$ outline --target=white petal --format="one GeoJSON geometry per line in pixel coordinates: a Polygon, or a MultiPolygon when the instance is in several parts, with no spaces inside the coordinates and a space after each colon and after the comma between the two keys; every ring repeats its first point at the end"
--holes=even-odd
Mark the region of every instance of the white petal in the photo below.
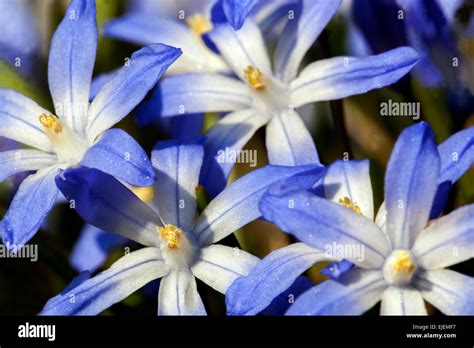
{"type": "Polygon", "coordinates": [[[427,315],[427,311],[424,302],[423,298],[418,290],[411,288],[402,288],[391,286],[385,290],[382,296],[381,311],[381,315],[427,315]]]}
{"type": "Polygon", "coordinates": [[[252,100],[247,86],[237,79],[219,74],[184,74],[171,76],[162,80],[158,85],[155,91],[160,98],[160,115],[165,117],[168,116],[174,116],[186,113],[215,112],[222,112],[239,110],[252,106],[252,100]]]}
{"type": "Polygon", "coordinates": [[[474,204],[457,209],[448,215],[436,220],[423,231],[419,235],[415,242],[412,250],[420,265],[426,269],[435,269],[447,267],[468,260],[474,256],[474,204]]]}
{"type": "Polygon", "coordinates": [[[246,82],[244,70],[249,66],[259,69],[266,76],[272,76],[270,61],[265,44],[262,37],[261,31],[251,18],[247,18],[242,28],[236,31],[227,23],[218,24],[213,31],[209,32],[209,36],[215,44],[229,65],[240,78],[246,82]]]}
{"type": "Polygon", "coordinates": [[[180,271],[173,271],[163,278],[160,283],[158,303],[158,315],[206,315],[206,311],[198,292],[197,291],[196,282],[192,273],[186,270],[182,270],[180,271]]]}
{"type": "Polygon", "coordinates": [[[247,275],[253,267],[255,267],[259,260],[258,258],[238,248],[232,248],[221,245],[212,245],[202,249],[200,260],[191,268],[195,276],[216,290],[224,294],[228,288],[236,278],[247,275]]]}
{"type": "Polygon", "coordinates": [[[328,166],[326,174],[324,178],[324,183],[325,197],[338,204],[340,199],[348,198],[361,209],[362,214],[373,221],[373,195],[369,170],[370,170],[368,159],[363,161],[337,161],[328,166]]]}
{"type": "Polygon", "coordinates": [[[198,72],[226,72],[229,70],[227,66],[220,56],[211,51],[205,44],[200,35],[196,35],[184,21],[167,18],[157,18],[152,15],[144,13],[138,14],[130,14],[109,22],[104,26],[103,31],[104,35],[116,38],[136,44],[143,45],[147,45],[159,42],[168,45],[181,48],[184,54],[168,69],[167,74],[198,72]]]}
{"type": "Polygon", "coordinates": [[[279,78],[285,81],[290,81],[296,76],[299,66],[303,58],[307,51],[334,15],[341,4],[341,0],[303,0],[301,3],[302,8],[300,13],[297,13],[294,19],[289,20],[279,40],[275,53],[275,69],[279,78]]]}
{"type": "Polygon", "coordinates": [[[269,162],[274,165],[294,166],[299,165],[319,163],[319,157],[313,140],[309,131],[301,118],[297,112],[289,112],[285,110],[272,118],[266,130],[266,145],[268,152],[269,162]]]}
{"type": "Polygon", "coordinates": [[[47,152],[53,152],[53,147],[47,135],[44,132],[38,117],[42,114],[50,115],[51,113],[41,107],[35,102],[21,94],[9,89],[0,88],[0,115],[1,119],[0,128],[0,136],[8,138],[47,152]]]}
{"type": "Polygon", "coordinates": [[[0,152],[0,182],[15,174],[27,171],[36,170],[50,166],[54,164],[58,161],[55,155],[32,149],[21,149],[17,150],[13,150],[0,152]]]}
{"type": "Polygon", "coordinates": [[[422,272],[419,275],[415,285],[422,294],[425,300],[429,302],[443,313],[447,315],[474,315],[474,278],[469,276],[464,275],[450,270],[444,269],[442,270],[433,270],[422,272]]]}

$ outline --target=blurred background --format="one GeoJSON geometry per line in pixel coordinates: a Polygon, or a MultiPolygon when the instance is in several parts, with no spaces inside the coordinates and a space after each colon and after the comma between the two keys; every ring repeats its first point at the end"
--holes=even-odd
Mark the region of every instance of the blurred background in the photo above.
{"type": "MultiPolygon", "coordinates": [[[[306,62],[342,55],[361,56],[380,53],[392,48],[407,45],[414,47],[423,57],[417,67],[395,85],[339,101],[317,103],[300,111],[313,135],[322,163],[328,164],[339,158],[370,159],[372,183],[376,208],[383,200],[383,180],[386,164],[397,136],[404,128],[416,122],[409,114],[396,117],[381,117],[381,104],[388,101],[420,103],[421,119],[430,122],[439,143],[458,131],[474,124],[474,1],[440,0],[414,0],[410,1],[382,0],[345,0],[339,12],[315,43],[305,58],[306,62]]],[[[40,231],[30,242],[39,246],[39,257],[37,263],[26,259],[0,259],[0,315],[37,314],[49,299],[62,291],[78,272],[69,261],[84,224],[76,213],[64,204],[55,207],[40,231]]],[[[57,0],[0,0],[0,87],[15,89],[31,98],[47,109],[53,110],[47,83],[47,58],[51,36],[63,16],[69,1],[57,0]]],[[[139,46],[103,36],[100,29],[107,21],[125,14],[129,11],[145,11],[159,20],[165,16],[178,16],[175,10],[185,1],[150,0],[146,1],[96,0],[99,39],[94,76],[109,72],[123,65],[125,61],[139,46]]],[[[271,251],[291,243],[292,239],[267,222],[255,221],[224,240],[223,244],[240,247],[262,258],[271,251]]],[[[106,311],[103,315],[156,315],[157,301],[157,283],[155,282],[106,311]]],[[[133,113],[116,126],[126,129],[149,153],[156,141],[172,137],[167,126],[160,123],[138,128],[133,113]]],[[[474,171],[472,167],[454,186],[445,211],[450,211],[456,207],[474,202],[474,171]]],[[[225,315],[224,297],[198,281],[198,287],[209,314],[225,315]]],[[[4,214],[24,175],[18,175],[0,184],[0,218],[4,214]]],[[[267,164],[264,142],[264,130],[259,130],[245,149],[257,149],[259,167],[267,164]]],[[[118,246],[110,245],[111,251],[101,269],[105,269],[126,252],[138,247],[130,242],[118,246]]],[[[305,274],[316,284],[326,278],[318,273],[325,264],[317,264],[305,274]]],[[[247,164],[236,164],[231,176],[233,180],[254,169],[247,164]]],[[[460,272],[474,276],[474,265],[472,261],[452,267],[460,272]]],[[[219,115],[210,114],[205,116],[202,134],[218,119],[219,115]]],[[[11,141],[0,138],[0,151],[22,147],[11,141]]],[[[273,50],[276,32],[266,35],[269,50],[273,50]]],[[[377,306],[367,314],[379,314],[377,306]]]]}

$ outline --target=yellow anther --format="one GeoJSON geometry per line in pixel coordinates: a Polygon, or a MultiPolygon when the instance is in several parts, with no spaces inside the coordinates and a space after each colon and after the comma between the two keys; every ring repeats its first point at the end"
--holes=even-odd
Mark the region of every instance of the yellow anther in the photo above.
{"type": "Polygon", "coordinates": [[[207,33],[212,30],[212,23],[204,16],[200,14],[194,14],[186,18],[186,22],[193,32],[198,35],[202,35],[207,33]]]}
{"type": "Polygon", "coordinates": [[[345,197],[341,199],[340,198],[338,202],[342,205],[354,211],[359,214],[361,214],[361,210],[359,206],[349,198],[347,197],[345,197]]]}
{"type": "Polygon", "coordinates": [[[59,133],[62,131],[62,127],[59,120],[56,116],[52,115],[48,115],[42,114],[38,117],[40,122],[46,130],[49,130],[55,133],[59,133]]]}
{"type": "Polygon", "coordinates": [[[161,237],[165,238],[167,241],[167,247],[170,249],[178,249],[179,247],[179,242],[180,238],[183,233],[183,231],[179,228],[175,226],[170,224],[167,224],[163,227],[157,227],[157,231],[160,233],[161,237]]]}
{"type": "Polygon", "coordinates": [[[393,265],[395,271],[401,273],[407,273],[407,274],[411,273],[415,270],[416,266],[416,265],[413,261],[409,252],[405,251],[401,251],[400,253],[399,251],[398,257],[395,261],[393,265]]]}
{"type": "Polygon", "coordinates": [[[265,85],[262,81],[262,79],[263,75],[259,69],[251,66],[248,66],[244,71],[247,80],[252,87],[257,90],[261,90],[265,89],[265,85]]]}
{"type": "Polygon", "coordinates": [[[146,203],[149,203],[153,200],[154,196],[154,190],[153,186],[148,186],[150,187],[133,187],[131,188],[135,195],[141,200],[146,203]]]}

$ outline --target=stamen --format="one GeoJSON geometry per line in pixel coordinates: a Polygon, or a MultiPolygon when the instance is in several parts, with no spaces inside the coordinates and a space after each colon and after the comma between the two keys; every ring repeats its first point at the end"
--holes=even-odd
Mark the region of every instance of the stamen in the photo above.
{"type": "Polygon", "coordinates": [[[262,81],[263,75],[259,69],[251,66],[248,66],[244,71],[247,80],[252,87],[257,90],[261,90],[265,89],[265,85],[262,81]]]}
{"type": "Polygon", "coordinates": [[[202,35],[207,33],[212,30],[212,23],[204,16],[200,14],[194,14],[186,18],[186,22],[193,32],[198,35],[202,35]]]}
{"type": "Polygon", "coordinates": [[[416,260],[409,250],[397,249],[391,252],[386,259],[384,263],[383,269],[383,273],[384,277],[388,284],[399,285],[405,285],[410,283],[416,271],[417,267],[416,260]]]}
{"type": "Polygon", "coordinates": [[[349,198],[347,197],[345,197],[341,199],[340,198],[338,202],[342,205],[354,211],[359,214],[361,214],[361,210],[359,206],[349,198]]]}
{"type": "Polygon", "coordinates": [[[416,265],[412,260],[410,253],[406,251],[403,251],[399,252],[398,257],[394,262],[393,267],[396,272],[407,273],[412,273],[416,267],[416,265]]]}
{"type": "Polygon", "coordinates": [[[165,238],[167,241],[167,245],[168,249],[179,249],[179,242],[180,238],[183,233],[183,231],[179,228],[175,226],[170,224],[167,224],[163,227],[157,227],[157,231],[160,233],[161,237],[165,238]]]}
{"type": "Polygon", "coordinates": [[[52,115],[41,114],[38,119],[45,129],[53,132],[56,134],[60,133],[62,131],[62,127],[59,120],[56,116],[52,115]]]}

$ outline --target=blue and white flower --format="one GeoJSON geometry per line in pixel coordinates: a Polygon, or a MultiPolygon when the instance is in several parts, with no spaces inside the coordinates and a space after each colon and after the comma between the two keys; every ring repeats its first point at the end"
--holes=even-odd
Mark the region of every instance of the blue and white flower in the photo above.
{"type": "MultiPolygon", "coordinates": [[[[73,268],[80,272],[84,271],[95,272],[103,266],[111,252],[115,249],[128,245],[129,240],[121,236],[111,232],[104,231],[96,227],[86,223],[83,227],[70,255],[70,263],[73,268]]],[[[148,187],[129,187],[143,202],[150,204],[154,197],[154,190],[152,185],[148,187]]]]}
{"type": "Polygon", "coordinates": [[[309,65],[298,74],[300,64],[305,54],[340,6],[340,0],[323,1],[303,1],[293,20],[288,21],[276,48],[273,69],[260,30],[253,19],[248,17],[240,30],[236,31],[225,21],[218,20],[219,8],[215,6],[216,18],[214,28],[208,35],[235,73],[236,77],[209,73],[176,75],[165,78],[154,91],[154,98],[160,100],[160,107],[156,114],[166,117],[188,113],[211,112],[231,112],[215,125],[207,134],[205,168],[215,168],[216,175],[208,175],[202,182],[212,196],[224,187],[233,163],[219,163],[217,158],[219,150],[226,148],[236,151],[240,150],[260,127],[266,125],[266,144],[270,163],[280,165],[298,165],[318,162],[318,155],[310,135],[296,109],[309,103],[343,98],[392,84],[408,72],[417,62],[419,55],[410,47],[402,47],[379,55],[362,58],[339,57],[318,61],[309,65]]]}
{"type": "Polygon", "coordinates": [[[96,10],[94,0],[74,0],[68,8],[64,18],[53,36],[49,58],[48,73],[49,85],[55,108],[55,115],[21,94],[9,89],[0,89],[0,135],[34,148],[0,152],[0,181],[17,173],[27,171],[38,171],[23,181],[1,223],[0,229],[4,243],[22,245],[31,239],[60,195],[54,180],[59,169],[64,169],[79,164],[100,169],[132,185],[149,186],[154,182],[154,172],[145,152],[127,133],[119,129],[108,130],[129,113],[155,84],[164,72],[180,55],[180,49],[158,44],[148,46],[133,54],[128,65],[122,68],[115,77],[102,88],[94,100],[89,104],[89,92],[97,45],[96,10]]]}
{"type": "Polygon", "coordinates": [[[214,0],[200,0],[198,1],[162,1],[158,2],[140,1],[133,7],[131,12],[122,17],[108,22],[103,29],[104,36],[113,37],[140,45],[147,45],[159,42],[173,46],[183,48],[183,54],[169,70],[168,74],[188,72],[227,72],[229,69],[223,59],[206,45],[203,36],[211,30],[212,24],[209,17],[214,0]]]}
{"type": "MultiPolygon", "coordinates": [[[[373,204],[368,161],[337,162],[329,168],[324,180],[324,191],[328,199],[321,198],[306,190],[296,190],[279,184],[271,188],[263,198],[260,207],[264,217],[303,242],[274,251],[246,276],[236,280],[228,290],[226,301],[230,314],[255,314],[265,307],[277,294],[283,291],[305,270],[316,262],[343,258],[356,265],[342,270],[334,277],[314,287],[299,297],[286,313],[292,315],[360,315],[382,300],[381,314],[427,314],[424,299],[446,314],[474,314],[474,303],[471,295],[474,289],[474,279],[445,268],[472,258],[474,253],[474,205],[465,206],[435,220],[429,220],[439,181],[452,169],[456,176],[465,171],[466,160],[462,164],[451,161],[451,165],[442,165],[432,132],[426,123],[422,122],[404,130],[396,144],[389,162],[385,179],[385,201],[374,220],[373,204]],[[344,252],[339,256],[338,248],[344,252]]],[[[468,157],[472,166],[472,145],[468,157]]]]}
{"type": "Polygon", "coordinates": [[[99,313],[143,286],[154,279],[161,278],[158,300],[158,315],[205,315],[206,311],[196,288],[195,276],[220,293],[225,293],[230,284],[238,277],[246,274],[259,262],[257,258],[240,249],[227,247],[215,243],[250,222],[260,217],[258,206],[260,199],[271,184],[297,176],[301,185],[309,189],[323,173],[322,167],[317,165],[294,167],[266,166],[240,178],[210,202],[196,219],[197,206],[195,193],[204,154],[201,141],[190,140],[185,142],[169,141],[158,143],[152,154],[152,161],[156,171],[155,197],[150,207],[114,178],[98,170],[82,167],[66,171],[63,176],[56,179],[58,186],[84,220],[104,230],[115,232],[146,247],[121,258],[107,270],[90,279],[85,272],[59,295],[49,300],[41,314],[46,315],[90,315],[99,313]]]}
{"type": "MultiPolygon", "coordinates": [[[[207,34],[214,28],[211,19],[211,8],[218,1],[212,0],[175,1],[171,0],[154,1],[140,0],[131,2],[130,13],[120,18],[108,22],[103,29],[104,35],[140,45],[146,45],[160,42],[183,49],[183,54],[172,67],[168,70],[168,74],[201,72],[214,73],[227,73],[232,72],[227,64],[207,43],[207,34]]],[[[296,0],[274,1],[263,1],[249,0],[242,1],[224,0],[222,5],[227,21],[237,29],[241,27],[245,19],[250,12],[257,22],[267,29],[277,22],[287,11],[288,6],[296,4],[296,0]]]]}

